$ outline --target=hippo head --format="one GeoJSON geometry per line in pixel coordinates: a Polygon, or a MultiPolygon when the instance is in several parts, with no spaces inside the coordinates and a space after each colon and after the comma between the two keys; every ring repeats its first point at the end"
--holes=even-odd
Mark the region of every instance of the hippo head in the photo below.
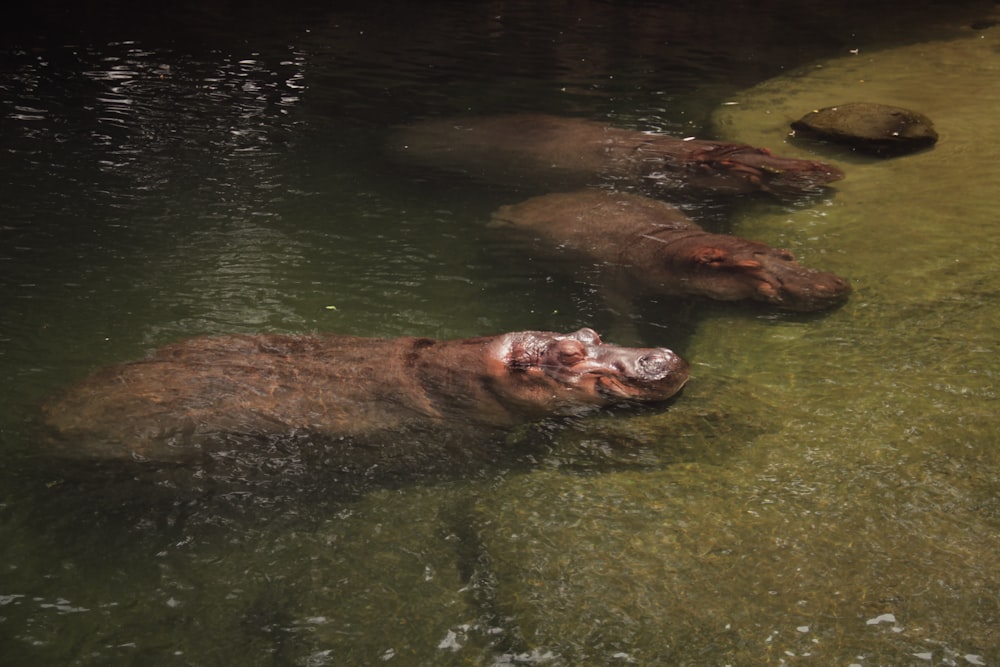
{"type": "Polygon", "coordinates": [[[710,146],[698,150],[691,157],[695,170],[701,175],[710,178],[722,189],[733,189],[747,192],[762,191],[781,196],[790,196],[821,192],[825,185],[843,178],[844,174],[840,169],[819,161],[787,158],[774,155],[768,149],[749,146],[706,142],[710,146]]]}
{"type": "Polygon", "coordinates": [[[767,303],[786,310],[805,312],[819,311],[841,305],[851,292],[850,283],[834,274],[806,267],[799,264],[790,252],[753,241],[726,235],[708,234],[692,238],[688,248],[672,248],[665,269],[672,276],[681,276],[687,290],[713,299],[726,301],[749,300],[767,303]]]}
{"type": "Polygon", "coordinates": [[[502,367],[494,374],[496,381],[493,391],[507,403],[527,413],[534,413],[540,416],[574,414],[590,408],[622,403],[663,401],[677,393],[688,379],[689,367],[685,361],[667,348],[629,348],[603,343],[595,331],[585,328],[569,334],[534,331],[511,333],[499,339],[493,356],[502,367]]]}

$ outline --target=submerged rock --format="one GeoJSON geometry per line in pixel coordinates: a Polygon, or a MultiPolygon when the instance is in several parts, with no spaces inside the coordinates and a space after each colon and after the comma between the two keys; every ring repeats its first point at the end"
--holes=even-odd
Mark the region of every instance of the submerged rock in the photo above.
{"type": "Polygon", "coordinates": [[[885,157],[907,154],[933,146],[938,138],[932,122],[923,114],[903,108],[873,103],[849,103],[812,111],[790,125],[794,130],[805,135],[847,145],[865,152],[885,157]]]}

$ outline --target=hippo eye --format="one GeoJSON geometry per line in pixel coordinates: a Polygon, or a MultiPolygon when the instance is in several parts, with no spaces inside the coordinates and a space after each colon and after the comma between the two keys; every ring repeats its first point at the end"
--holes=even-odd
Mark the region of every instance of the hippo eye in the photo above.
{"type": "Polygon", "coordinates": [[[556,352],[556,359],[559,365],[564,366],[572,366],[586,359],[587,355],[587,351],[584,345],[580,342],[575,340],[568,339],[559,342],[556,352]]]}

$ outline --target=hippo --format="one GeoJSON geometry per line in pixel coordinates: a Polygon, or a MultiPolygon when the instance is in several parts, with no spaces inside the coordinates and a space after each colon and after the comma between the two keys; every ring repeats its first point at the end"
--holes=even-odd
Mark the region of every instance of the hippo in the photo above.
{"type": "Polygon", "coordinates": [[[534,238],[547,247],[557,247],[585,256],[589,263],[598,262],[652,292],[667,295],[695,295],[723,301],[749,300],[766,303],[785,310],[805,312],[827,309],[843,303],[850,292],[849,282],[833,274],[800,265],[790,252],[738,237],[704,231],[675,207],[643,196],[602,190],[584,190],[539,196],[515,205],[503,206],[493,214],[491,225],[502,228],[514,228],[534,238]]]}
{"type": "Polygon", "coordinates": [[[672,188],[722,192],[768,192],[782,197],[821,192],[824,186],[843,177],[841,170],[824,162],[780,157],[763,148],[705,140],[686,140],[662,134],[623,129],[584,119],[535,114],[444,119],[430,119],[399,130],[390,141],[390,151],[410,161],[501,181],[557,183],[571,188],[593,183],[595,178],[610,180],[654,179],[657,184],[672,188]]]}
{"type": "Polygon", "coordinates": [[[688,380],[689,366],[669,349],[621,347],[604,343],[595,331],[586,328],[570,333],[526,331],[456,340],[411,337],[383,339],[330,335],[226,335],[194,338],[159,348],[142,360],[102,369],[60,393],[42,408],[42,418],[58,455],[175,464],[199,463],[207,458],[252,459],[287,456],[295,449],[296,466],[313,459],[335,467],[392,465],[394,456],[409,465],[421,459],[420,447],[468,447],[476,438],[549,417],[577,415],[606,406],[662,402],[674,396],[688,380]]]}

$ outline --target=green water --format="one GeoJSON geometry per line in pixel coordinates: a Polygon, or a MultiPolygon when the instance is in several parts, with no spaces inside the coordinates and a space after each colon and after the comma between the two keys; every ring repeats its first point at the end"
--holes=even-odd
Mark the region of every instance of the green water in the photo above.
{"type": "Polygon", "coordinates": [[[156,27],[122,15],[78,29],[72,21],[57,26],[65,38],[20,37],[4,50],[0,360],[0,441],[7,464],[0,475],[0,663],[9,664],[512,665],[669,664],[974,665],[1000,663],[1000,427],[996,389],[1000,294],[998,270],[1000,27],[969,28],[995,7],[945,11],[888,5],[878,14],[766,4],[745,13],[638,3],[455,7],[443,2],[421,11],[392,6],[350,11],[257,12],[230,18],[222,9],[188,10],[156,27]],[[570,330],[587,324],[615,343],[673,346],[694,366],[691,384],[667,411],[610,414],[511,434],[533,446],[531,460],[446,476],[327,488],[321,475],[307,484],[222,489],[182,474],[135,480],[113,469],[79,477],[47,461],[29,430],[33,406],[49,392],[101,365],[137,357],[165,342],[204,333],[274,331],[454,337],[530,328],[570,330]],[[793,206],[765,199],[689,208],[719,228],[795,250],[801,261],[849,277],[856,291],[845,307],[821,316],[780,315],[753,308],[613,300],[585,278],[557,272],[484,227],[492,209],[526,195],[394,165],[377,149],[391,125],[424,115],[520,110],[573,114],[769,146],[778,153],[829,158],[848,174],[831,199],[793,206]],[[942,137],[934,150],[885,162],[788,139],[786,123],[813,108],[855,99],[909,107],[930,115],[942,137]]]}

